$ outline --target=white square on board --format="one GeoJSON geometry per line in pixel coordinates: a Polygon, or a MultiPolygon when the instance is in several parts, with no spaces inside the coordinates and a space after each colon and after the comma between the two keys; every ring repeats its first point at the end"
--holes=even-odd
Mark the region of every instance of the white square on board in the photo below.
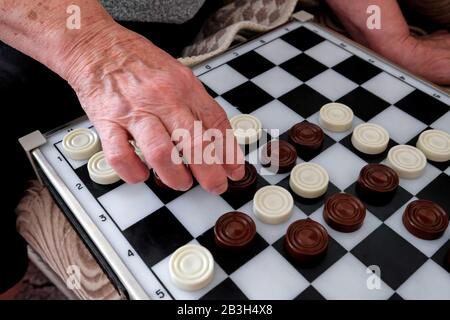
{"type": "Polygon", "coordinates": [[[339,144],[335,144],[324,151],[311,161],[324,167],[327,171],[330,179],[333,184],[337,186],[340,190],[344,190],[354,182],[357,180],[360,171],[367,163],[360,158],[351,151],[339,144]]]}
{"type": "Polygon", "coordinates": [[[142,183],[133,185],[125,183],[98,198],[101,204],[114,220],[121,230],[125,229],[136,223],[163,206],[161,201],[146,184],[142,183]]]}
{"type": "Polygon", "coordinates": [[[305,51],[305,55],[306,54],[330,68],[338,64],[343,61],[352,56],[352,54],[347,51],[328,41],[324,41],[319,44],[305,51]]]}
{"type": "Polygon", "coordinates": [[[431,126],[432,128],[441,130],[446,132],[450,134],[450,111],[446,113],[442,116],[442,117],[436,120],[431,126]]]}
{"type": "Polygon", "coordinates": [[[434,240],[424,240],[417,237],[411,234],[405,227],[402,221],[403,214],[405,210],[407,205],[411,202],[418,199],[414,198],[409,201],[386,220],[385,224],[423,253],[428,257],[430,257],[434,255],[450,237],[450,228],[447,228],[443,236],[438,239],[434,240]]]}
{"type": "Polygon", "coordinates": [[[417,194],[431,182],[442,172],[432,165],[427,162],[425,169],[423,173],[420,177],[413,179],[406,179],[400,178],[400,186],[401,186],[415,196],[417,194]]]}
{"type": "Polygon", "coordinates": [[[382,72],[373,78],[364,83],[362,87],[379,97],[388,102],[394,104],[415,90],[413,87],[394,77],[385,72],[382,72]]]}
{"type": "Polygon", "coordinates": [[[286,300],[294,298],[309,286],[309,282],[285,259],[272,247],[270,246],[263,251],[233,273],[230,277],[247,297],[252,300],[258,299],[265,300],[286,300]]]}
{"type": "Polygon", "coordinates": [[[215,92],[220,95],[234,88],[247,81],[247,78],[226,64],[223,65],[204,74],[199,77],[200,80],[215,92]]]}
{"type": "Polygon", "coordinates": [[[358,87],[358,85],[352,81],[333,70],[329,69],[306,82],[306,84],[329,99],[333,101],[337,100],[358,87]]]}
{"type": "Polygon", "coordinates": [[[219,96],[215,98],[216,102],[221,106],[227,115],[228,118],[232,118],[233,116],[241,114],[241,113],[239,110],[224,99],[221,97],[219,96]]]}
{"type": "MultiPolygon", "coordinates": [[[[279,129],[279,135],[287,131],[294,125],[305,120],[300,115],[279,101],[278,100],[274,100],[269,103],[251,113],[254,116],[258,118],[261,122],[264,129],[279,129]]],[[[278,136],[272,136],[276,138],[278,136]]]]}
{"type": "Polygon", "coordinates": [[[316,279],[312,284],[326,299],[331,300],[379,300],[388,299],[394,292],[390,287],[381,280],[379,289],[374,288],[370,290],[367,284],[369,277],[375,276],[372,272],[368,273],[365,265],[350,253],[348,253],[338,261],[316,279]]]}
{"type": "Polygon", "coordinates": [[[278,65],[300,54],[301,52],[300,50],[294,47],[281,39],[277,39],[262,46],[255,50],[256,52],[275,64],[278,65]]]}
{"type": "Polygon", "coordinates": [[[259,75],[251,80],[254,83],[262,89],[267,92],[273,97],[277,98],[294,89],[303,83],[298,79],[282,69],[277,66],[259,75]]]}
{"type": "Polygon", "coordinates": [[[233,210],[231,206],[222,198],[207,192],[198,185],[169,203],[166,206],[195,238],[203,233],[213,226],[218,218],[225,213],[233,210]]]}
{"type": "Polygon", "coordinates": [[[390,106],[370,120],[370,122],[375,123],[381,126],[386,129],[389,133],[390,137],[395,141],[400,144],[404,144],[406,143],[426,128],[426,125],[420,121],[401,110],[395,106],[390,106]]]}
{"type": "Polygon", "coordinates": [[[397,289],[398,294],[404,299],[413,300],[450,300],[450,274],[432,260],[428,260],[425,264],[418,269],[410,278],[397,289]]]}

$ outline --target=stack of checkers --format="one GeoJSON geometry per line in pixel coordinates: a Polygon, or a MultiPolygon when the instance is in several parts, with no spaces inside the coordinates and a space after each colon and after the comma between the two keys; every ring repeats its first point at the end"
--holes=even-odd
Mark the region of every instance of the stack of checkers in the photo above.
{"type": "MultiPolygon", "coordinates": [[[[348,233],[354,232],[363,226],[366,213],[365,203],[382,206],[390,202],[396,193],[401,179],[415,179],[423,174],[427,160],[444,162],[450,160],[450,134],[437,130],[426,130],[420,136],[416,146],[398,145],[387,151],[390,139],[388,131],[381,126],[373,123],[362,123],[353,128],[353,112],[348,106],[337,103],[330,103],[323,106],[319,113],[319,125],[304,121],[291,126],[286,139],[273,139],[260,148],[260,164],[265,168],[276,173],[290,173],[288,187],[268,185],[258,188],[256,167],[249,163],[245,163],[245,177],[239,181],[230,181],[226,194],[238,199],[253,194],[253,217],[242,212],[234,211],[225,213],[216,221],[214,229],[215,245],[222,250],[239,253],[251,249],[257,232],[254,217],[265,224],[271,225],[287,223],[293,213],[295,201],[306,202],[326,198],[322,213],[324,222],[331,228],[339,232],[348,233]],[[356,150],[367,155],[377,155],[387,152],[386,163],[371,163],[361,169],[356,186],[356,196],[346,193],[328,194],[329,176],[325,168],[314,162],[297,163],[298,155],[305,159],[314,159],[322,150],[325,137],[324,130],[335,132],[345,132],[353,129],[351,143],[356,150]]],[[[195,244],[188,244],[177,249],[170,258],[169,273],[174,284],[184,290],[190,291],[202,289],[212,281],[214,272],[214,259],[208,248],[195,244]]],[[[299,266],[313,266],[321,261],[327,253],[329,238],[325,226],[308,218],[290,222],[286,229],[283,248],[299,266]]],[[[63,144],[66,154],[74,159],[89,159],[88,168],[91,179],[98,184],[110,184],[120,179],[104,158],[96,132],[86,129],[77,129],[67,135],[63,144]]],[[[442,236],[448,226],[448,215],[437,203],[423,199],[410,202],[403,213],[403,224],[410,233],[421,239],[436,239],[442,236]]],[[[237,142],[243,146],[256,143],[261,139],[263,131],[261,121],[252,115],[238,115],[230,119],[237,142]]],[[[151,179],[160,189],[168,189],[154,171],[151,179]]],[[[137,153],[143,159],[139,148],[133,143],[137,153]]]]}
{"type": "MultiPolygon", "coordinates": [[[[71,131],[63,137],[62,146],[65,154],[73,160],[88,160],[87,166],[90,179],[99,185],[106,185],[113,184],[119,181],[120,177],[108,163],[103,152],[98,135],[94,130],[86,128],[79,128],[71,131]]],[[[145,163],[143,154],[134,141],[130,141],[130,144],[134,149],[139,158],[145,163]]]]}

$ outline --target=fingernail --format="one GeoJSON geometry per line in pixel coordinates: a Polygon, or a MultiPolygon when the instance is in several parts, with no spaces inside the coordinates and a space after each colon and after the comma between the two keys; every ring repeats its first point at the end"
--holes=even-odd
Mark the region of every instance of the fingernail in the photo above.
{"type": "Polygon", "coordinates": [[[190,190],[193,184],[193,181],[192,181],[184,187],[179,188],[179,192],[180,191],[184,192],[189,190],[189,188],[190,190]]]}
{"type": "Polygon", "coordinates": [[[239,166],[237,169],[233,170],[231,174],[231,178],[233,181],[237,181],[242,179],[244,177],[245,173],[245,166],[239,166]]]}
{"type": "Polygon", "coordinates": [[[218,187],[215,188],[211,190],[212,193],[218,195],[222,194],[223,193],[228,189],[228,184],[226,180],[223,184],[218,187]]]}

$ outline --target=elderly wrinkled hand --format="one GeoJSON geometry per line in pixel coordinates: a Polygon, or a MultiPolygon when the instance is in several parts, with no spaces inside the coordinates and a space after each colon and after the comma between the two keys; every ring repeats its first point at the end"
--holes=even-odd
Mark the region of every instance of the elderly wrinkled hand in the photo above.
{"type": "Polygon", "coordinates": [[[127,183],[135,183],[147,180],[150,171],[134,152],[129,140],[134,139],[144,155],[146,164],[155,170],[164,183],[177,190],[187,190],[193,183],[191,172],[204,189],[217,194],[223,193],[227,188],[227,178],[234,180],[240,179],[244,176],[243,155],[235,141],[214,145],[224,149],[217,153],[217,161],[213,163],[198,162],[189,165],[189,169],[182,163],[173,160],[174,143],[171,139],[171,133],[179,129],[185,129],[186,135],[182,139],[188,139],[192,150],[199,147],[202,151],[209,145],[194,129],[194,121],[200,120],[204,130],[215,127],[226,137],[226,131],[231,129],[225,112],[207,93],[202,85],[188,68],[184,66],[144,38],[121,27],[117,27],[113,30],[109,30],[110,39],[100,40],[94,51],[86,51],[80,54],[75,63],[66,70],[68,81],[75,90],[84,109],[100,136],[107,161],[127,183]],[[235,161],[227,164],[225,158],[231,147],[235,153],[235,161]]]}

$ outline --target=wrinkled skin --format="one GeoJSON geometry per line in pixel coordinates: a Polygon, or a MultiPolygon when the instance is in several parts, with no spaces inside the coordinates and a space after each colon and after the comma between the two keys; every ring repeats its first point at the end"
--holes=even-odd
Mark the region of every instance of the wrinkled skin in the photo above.
{"type": "Polygon", "coordinates": [[[435,83],[446,85],[450,84],[450,35],[447,31],[442,31],[419,38],[415,38],[411,36],[407,38],[404,43],[404,57],[399,53],[392,58],[395,60],[404,67],[424,78],[435,83]]]}
{"type": "Polygon", "coordinates": [[[73,68],[67,71],[69,83],[73,86],[85,111],[99,133],[105,154],[108,162],[127,183],[136,183],[144,181],[149,177],[149,170],[134,152],[129,140],[134,139],[143,152],[147,164],[156,171],[165,184],[177,190],[187,190],[193,183],[191,172],[204,189],[216,194],[220,194],[227,190],[227,177],[234,180],[240,179],[244,176],[243,156],[236,144],[232,144],[236,153],[236,164],[221,164],[219,160],[214,164],[192,164],[188,168],[181,164],[174,163],[171,158],[173,146],[170,135],[173,130],[183,128],[190,131],[192,149],[200,144],[203,149],[208,145],[202,141],[201,136],[194,136],[193,128],[194,120],[201,120],[204,129],[216,128],[224,132],[231,127],[223,109],[207,93],[202,85],[188,68],[184,66],[144,38],[120,27],[115,30],[109,30],[111,37],[105,46],[88,55],[80,56],[81,64],[75,63],[73,68]]]}
{"type": "Polygon", "coordinates": [[[396,0],[361,0],[357,1],[347,0],[327,0],[327,2],[339,18],[353,39],[364,45],[369,47],[386,58],[398,64],[413,73],[437,84],[450,85],[450,34],[446,31],[442,31],[426,36],[417,38],[410,35],[409,27],[396,0]],[[381,30],[367,28],[366,22],[369,15],[366,11],[369,5],[377,5],[380,9],[380,16],[381,30]]]}

